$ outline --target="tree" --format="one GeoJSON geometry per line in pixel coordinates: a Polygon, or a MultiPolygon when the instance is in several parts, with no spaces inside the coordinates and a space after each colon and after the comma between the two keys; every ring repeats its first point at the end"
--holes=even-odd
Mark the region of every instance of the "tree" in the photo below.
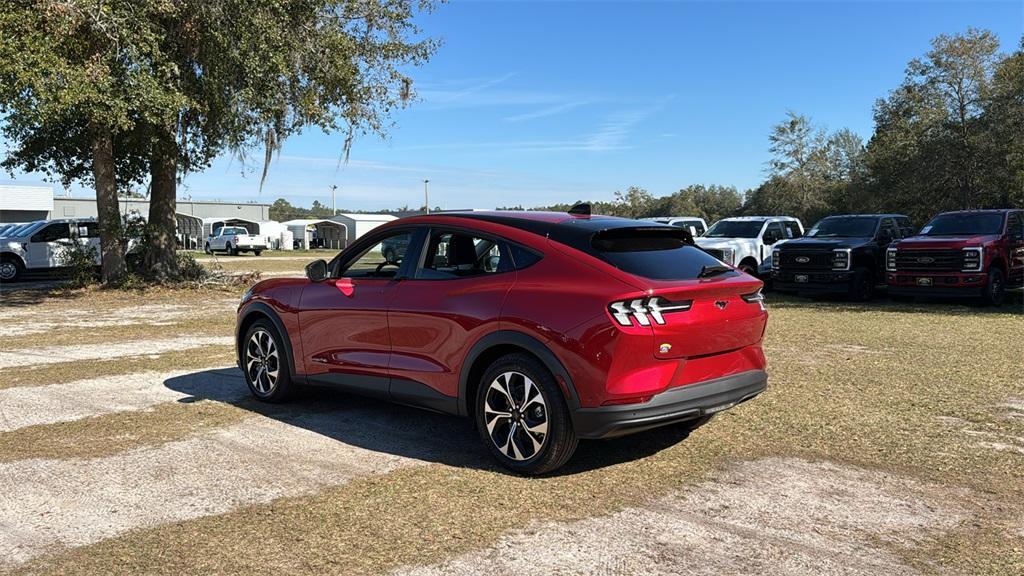
{"type": "Polygon", "coordinates": [[[630,218],[639,218],[649,216],[654,204],[654,199],[652,195],[644,189],[634,186],[630,186],[625,192],[617,191],[614,194],[614,215],[624,216],[630,218]]]}
{"type": "MultiPolygon", "coordinates": [[[[993,148],[999,142],[1013,141],[1011,136],[985,122],[986,111],[990,109],[995,93],[994,74],[1002,59],[998,53],[998,40],[991,32],[970,28],[963,34],[941,35],[932,40],[932,49],[923,57],[909,62],[903,83],[875,105],[875,133],[868,145],[866,157],[877,201],[891,209],[904,211],[921,221],[938,211],[999,205],[998,195],[988,188],[993,148]]],[[[1013,114],[1012,73],[1008,67],[1004,81],[1007,107],[1000,113],[1009,121],[1013,114]]]]}
{"type": "MultiPolygon", "coordinates": [[[[0,110],[6,117],[4,132],[14,145],[17,162],[42,164],[64,179],[90,179],[96,188],[102,226],[124,180],[118,181],[117,166],[127,167],[123,179],[149,179],[150,191],[147,262],[150,274],[159,280],[177,276],[174,252],[176,189],[180,175],[207,167],[213,158],[229,150],[244,161],[252,149],[261,149],[264,179],[270,159],[288,137],[310,127],[345,134],[339,146],[346,155],[356,134],[385,132],[391,112],[411,99],[411,81],[399,68],[424,62],[437,47],[434,41],[410,39],[420,31],[412,24],[414,9],[430,9],[430,3],[407,0],[369,0],[364,2],[225,0],[202,1],[124,0],[44,0],[34,3],[0,0],[0,85],[0,110]],[[55,139],[67,127],[82,124],[77,140],[55,139]],[[145,159],[143,175],[139,163],[130,161],[136,154],[145,159]]],[[[116,255],[104,248],[104,269],[115,268],[116,255]]]]}
{"type": "Polygon", "coordinates": [[[979,178],[979,188],[987,205],[1024,207],[1024,38],[1023,36],[1017,50],[1002,60],[995,68],[990,87],[990,95],[985,104],[981,119],[983,134],[978,154],[984,163],[979,178]]]}

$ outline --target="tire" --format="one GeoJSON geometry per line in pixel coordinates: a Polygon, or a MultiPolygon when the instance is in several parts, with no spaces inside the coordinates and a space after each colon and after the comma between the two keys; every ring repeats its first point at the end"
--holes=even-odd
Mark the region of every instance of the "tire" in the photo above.
{"type": "Polygon", "coordinates": [[[851,282],[848,295],[850,300],[856,302],[863,302],[871,300],[873,296],[874,286],[874,278],[870,271],[862,268],[855,271],[853,280],[851,282]]]}
{"type": "Polygon", "coordinates": [[[290,370],[291,360],[280,336],[272,322],[261,318],[253,323],[246,332],[243,340],[238,344],[242,352],[242,367],[245,379],[252,395],[260,401],[271,403],[279,403],[288,399],[293,393],[295,387],[291,378],[290,370]]]}
{"type": "Polygon", "coordinates": [[[234,256],[238,256],[239,252],[238,251],[234,246],[230,245],[228,245],[227,251],[229,255],[234,256]]]}
{"type": "Polygon", "coordinates": [[[993,266],[988,273],[987,283],[984,289],[982,297],[982,305],[987,306],[993,306],[997,307],[1002,305],[1005,295],[1005,277],[1001,269],[993,266]]]}
{"type": "Polygon", "coordinates": [[[490,365],[479,383],[475,403],[475,419],[481,439],[501,465],[514,472],[527,475],[538,475],[553,471],[564,465],[574,454],[578,441],[572,427],[569,411],[562,392],[550,371],[537,358],[521,353],[513,353],[501,357],[490,365]]]}
{"type": "Polygon", "coordinates": [[[754,277],[758,277],[757,272],[756,266],[752,266],[747,263],[742,263],[736,267],[741,271],[749,275],[754,277]]]}
{"type": "Polygon", "coordinates": [[[253,253],[256,256],[260,256],[262,252],[262,250],[254,250],[253,253]]]}
{"type": "Polygon", "coordinates": [[[209,255],[213,254],[213,252],[211,248],[209,243],[206,243],[204,248],[204,252],[209,255]]]}
{"type": "Polygon", "coordinates": [[[16,281],[24,274],[24,267],[18,259],[14,257],[6,257],[1,259],[0,260],[0,282],[11,282],[16,281]]]}

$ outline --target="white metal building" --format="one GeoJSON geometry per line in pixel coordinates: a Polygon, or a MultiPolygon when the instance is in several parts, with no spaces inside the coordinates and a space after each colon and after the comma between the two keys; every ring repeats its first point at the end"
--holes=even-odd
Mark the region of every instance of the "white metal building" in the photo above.
{"type": "Polygon", "coordinates": [[[347,232],[346,238],[348,243],[350,243],[376,227],[386,223],[398,219],[394,216],[386,214],[351,214],[347,213],[333,216],[330,220],[344,224],[347,232]]]}
{"type": "Polygon", "coordinates": [[[28,222],[50,218],[53,207],[53,191],[51,186],[45,185],[27,185],[1,184],[0,189],[0,223],[28,222]]]}

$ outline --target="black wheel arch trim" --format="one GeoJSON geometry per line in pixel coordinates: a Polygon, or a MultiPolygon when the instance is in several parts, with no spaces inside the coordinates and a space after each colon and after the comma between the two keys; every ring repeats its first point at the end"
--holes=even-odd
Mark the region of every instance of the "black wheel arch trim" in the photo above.
{"type": "Polygon", "coordinates": [[[471,412],[468,403],[470,382],[469,378],[473,365],[486,351],[497,346],[508,345],[516,346],[526,350],[539,359],[557,379],[563,380],[568,393],[565,399],[571,410],[579,409],[580,404],[573,380],[560,360],[543,342],[525,333],[512,330],[498,330],[482,337],[471,347],[464,361],[460,372],[459,381],[458,413],[462,416],[468,416],[471,412]]]}
{"type": "Polygon", "coordinates": [[[268,318],[275,328],[280,336],[289,361],[285,363],[292,381],[305,380],[294,370],[294,363],[295,359],[289,335],[277,312],[267,302],[255,301],[247,304],[245,310],[238,318],[236,325],[236,362],[241,369],[245,361],[242,357],[242,348],[240,340],[244,335],[240,333],[240,328],[247,323],[254,315],[268,318]]]}

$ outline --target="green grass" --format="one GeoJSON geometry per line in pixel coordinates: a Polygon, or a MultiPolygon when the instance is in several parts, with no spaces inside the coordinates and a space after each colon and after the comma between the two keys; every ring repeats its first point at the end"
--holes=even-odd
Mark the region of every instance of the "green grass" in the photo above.
{"type": "Polygon", "coordinates": [[[497,470],[482,447],[474,447],[471,427],[434,414],[381,405],[380,410],[403,410],[431,441],[450,448],[437,463],[366,478],[310,496],[284,499],[220,515],[136,531],[103,542],[38,559],[14,573],[49,574],[170,574],[193,573],[242,574],[378,574],[405,564],[430,564],[492,543],[504,532],[533,522],[585,518],[643,504],[692,484],[730,462],[769,456],[794,456],[835,461],[887,471],[928,482],[968,499],[972,515],[963,525],[900,554],[925,573],[1024,574],[1024,544],[1007,531],[1024,517],[1024,455],[983,447],[974,432],[1024,438],[1024,419],[1010,418],[1000,404],[1012,397],[1024,398],[1022,372],[1024,315],[1017,304],[997,311],[947,304],[896,305],[806,301],[772,295],[766,347],[771,377],[769,390],[755,400],[720,415],[688,439],[666,429],[612,441],[583,443],[571,463],[557,475],[536,479],[516,477],[497,470]]]}

